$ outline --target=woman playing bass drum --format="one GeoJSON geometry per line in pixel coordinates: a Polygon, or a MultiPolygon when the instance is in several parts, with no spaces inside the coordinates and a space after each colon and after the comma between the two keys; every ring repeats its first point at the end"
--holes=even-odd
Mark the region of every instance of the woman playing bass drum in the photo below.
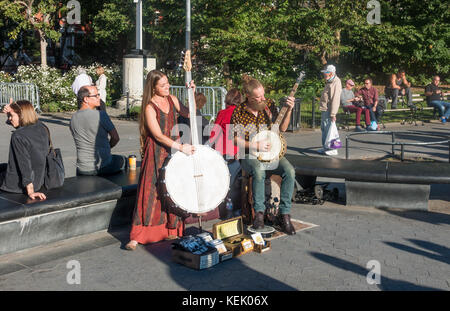
{"type": "MultiPolygon", "coordinates": [[[[188,109],[179,103],[178,99],[169,93],[170,84],[166,75],[158,70],[153,70],[148,73],[144,90],[139,124],[142,162],[137,192],[137,197],[130,235],[130,242],[125,246],[129,250],[134,250],[138,243],[146,244],[163,240],[172,236],[182,236],[185,222],[165,207],[159,190],[161,170],[166,159],[170,154],[172,150],[177,150],[189,155],[194,153],[195,147],[189,144],[181,144],[175,141],[177,137],[171,137],[172,128],[176,125],[176,112],[187,118],[189,114],[188,109]]],[[[192,83],[192,87],[196,86],[192,83]]]]}

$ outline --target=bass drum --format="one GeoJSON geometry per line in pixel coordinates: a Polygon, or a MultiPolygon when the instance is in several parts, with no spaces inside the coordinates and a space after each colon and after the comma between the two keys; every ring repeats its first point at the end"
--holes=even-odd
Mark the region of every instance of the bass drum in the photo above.
{"type": "Polygon", "coordinates": [[[225,161],[220,153],[207,146],[201,145],[195,145],[196,150],[193,155],[187,155],[181,151],[175,153],[170,159],[165,169],[164,178],[165,188],[170,199],[176,207],[181,209],[186,212],[195,214],[208,212],[219,206],[223,201],[229,190],[230,176],[228,168],[225,161]]]}

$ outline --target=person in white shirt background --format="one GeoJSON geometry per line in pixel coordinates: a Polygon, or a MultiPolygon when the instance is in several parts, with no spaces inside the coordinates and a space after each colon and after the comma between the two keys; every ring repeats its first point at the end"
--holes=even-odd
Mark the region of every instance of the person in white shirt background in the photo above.
{"type": "Polygon", "coordinates": [[[96,70],[96,72],[99,76],[98,80],[96,81],[96,85],[100,95],[100,99],[105,103],[106,103],[106,92],[107,78],[105,74],[104,73],[104,68],[100,66],[98,66],[96,70]]]}
{"type": "Polygon", "coordinates": [[[79,68],[77,71],[77,75],[72,85],[72,89],[76,96],[77,96],[79,89],[83,87],[84,86],[89,86],[93,84],[92,79],[86,72],[86,70],[82,68],[79,68]]]}

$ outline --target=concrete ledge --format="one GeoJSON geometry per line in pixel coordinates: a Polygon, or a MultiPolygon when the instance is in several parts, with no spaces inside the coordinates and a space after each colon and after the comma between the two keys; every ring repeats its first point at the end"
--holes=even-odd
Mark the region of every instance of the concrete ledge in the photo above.
{"type": "Polygon", "coordinates": [[[381,183],[354,181],[345,180],[346,192],[346,205],[353,206],[361,206],[383,208],[398,208],[412,210],[428,210],[428,202],[430,194],[430,185],[410,184],[388,183],[381,183]]]}
{"type": "Polygon", "coordinates": [[[119,200],[111,200],[98,203],[85,205],[59,211],[52,212],[0,222],[0,255],[14,252],[78,236],[116,227],[130,223],[135,201],[133,197],[129,197],[119,200]]]}

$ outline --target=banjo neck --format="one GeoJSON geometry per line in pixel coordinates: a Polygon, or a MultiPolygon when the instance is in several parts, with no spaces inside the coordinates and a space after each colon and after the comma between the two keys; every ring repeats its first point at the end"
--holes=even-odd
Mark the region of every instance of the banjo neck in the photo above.
{"type": "MultiPolygon", "coordinates": [[[[280,111],[277,118],[273,124],[275,127],[279,128],[279,127],[285,116],[288,110],[288,108],[287,106],[283,106],[280,111]]],[[[297,81],[294,85],[289,95],[289,97],[290,97],[294,96],[296,92],[299,85],[300,81],[297,81]]]]}
{"type": "MultiPolygon", "coordinates": [[[[187,91],[188,93],[188,99],[189,115],[190,123],[191,141],[192,145],[198,145],[199,143],[198,127],[197,122],[195,104],[194,106],[195,101],[195,97],[193,89],[189,87],[187,91]]],[[[192,80],[192,75],[191,70],[192,66],[191,61],[191,51],[187,49],[185,57],[184,69],[186,74],[186,80],[189,84],[192,80]]]]}

